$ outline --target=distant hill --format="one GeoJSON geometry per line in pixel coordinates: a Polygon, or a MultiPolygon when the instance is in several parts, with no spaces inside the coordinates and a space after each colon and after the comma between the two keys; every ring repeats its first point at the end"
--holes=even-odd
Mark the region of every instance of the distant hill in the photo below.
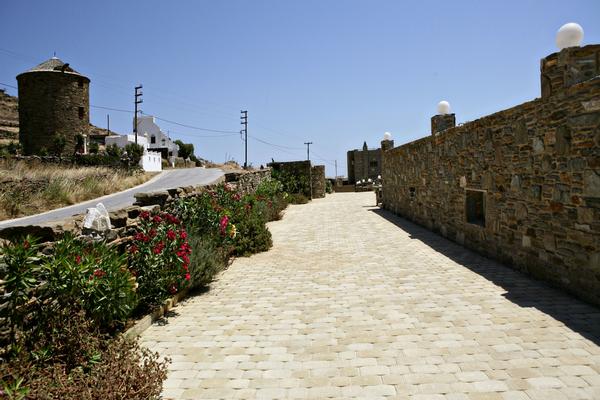
{"type": "Polygon", "coordinates": [[[0,89],[0,143],[14,140],[18,140],[19,125],[18,106],[18,101],[17,97],[8,95],[4,90],[0,89]]]}
{"type": "MultiPolygon", "coordinates": [[[[18,141],[19,127],[18,102],[18,98],[7,94],[4,89],[0,89],[0,144],[4,144],[11,141],[18,141]]],[[[100,128],[91,124],[90,125],[90,134],[98,136],[104,135],[104,137],[107,133],[105,128],[100,128]]],[[[111,131],[111,135],[117,132],[111,131]]]]}

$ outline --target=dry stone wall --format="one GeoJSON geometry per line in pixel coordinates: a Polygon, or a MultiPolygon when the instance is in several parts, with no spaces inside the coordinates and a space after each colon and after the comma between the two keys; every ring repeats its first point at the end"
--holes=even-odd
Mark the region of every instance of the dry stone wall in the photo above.
{"type": "Polygon", "coordinates": [[[518,269],[563,288],[592,303],[600,306],[600,76],[568,87],[553,85],[553,94],[383,152],[383,207],[403,216],[481,253],[498,259],[518,269]]]}

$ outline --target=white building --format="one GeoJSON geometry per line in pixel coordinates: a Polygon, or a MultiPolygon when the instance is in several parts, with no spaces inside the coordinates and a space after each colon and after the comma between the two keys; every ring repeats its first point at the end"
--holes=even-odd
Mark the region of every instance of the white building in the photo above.
{"type": "MultiPolygon", "coordinates": [[[[107,136],[105,139],[105,145],[108,146],[114,144],[121,148],[125,148],[126,144],[135,143],[135,137],[134,133],[129,135],[119,135],[107,136]]],[[[148,140],[146,137],[138,135],[138,144],[142,146],[146,149],[148,149],[148,140]]]]}
{"type": "MultiPolygon", "coordinates": [[[[150,172],[162,171],[162,160],[161,153],[156,151],[150,151],[149,148],[148,138],[143,135],[138,135],[138,145],[144,146],[144,154],[140,160],[139,164],[145,171],[150,172]]],[[[105,145],[108,146],[114,144],[123,149],[129,144],[135,143],[135,137],[134,133],[129,135],[119,135],[109,136],[105,138],[105,145]]]]}
{"type": "Polygon", "coordinates": [[[155,118],[150,115],[143,115],[138,117],[137,127],[138,139],[140,135],[145,136],[147,133],[148,143],[148,148],[152,150],[159,151],[164,155],[168,157],[169,161],[174,161],[174,158],[178,156],[179,146],[172,141],[160,128],[155,122],[155,118]]]}

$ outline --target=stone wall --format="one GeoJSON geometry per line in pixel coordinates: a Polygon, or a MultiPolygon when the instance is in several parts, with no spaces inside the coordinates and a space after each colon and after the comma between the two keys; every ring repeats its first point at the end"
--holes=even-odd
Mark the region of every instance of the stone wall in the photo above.
{"type": "MultiPolygon", "coordinates": [[[[383,207],[438,232],[448,238],[567,290],[592,303],[600,304],[600,76],[589,80],[564,86],[553,84],[551,94],[523,104],[384,152],[383,157],[383,207]]],[[[564,56],[552,55],[547,58],[551,61],[564,56]]]]}
{"type": "Polygon", "coordinates": [[[318,165],[312,167],[311,173],[312,185],[312,194],[313,198],[324,198],[326,195],[326,186],[325,169],[325,165],[318,165]]]}
{"type": "Polygon", "coordinates": [[[50,152],[53,146],[55,138],[60,135],[64,136],[66,140],[64,154],[72,154],[75,147],[75,138],[77,134],[89,134],[89,79],[77,74],[44,71],[24,73],[18,76],[19,98],[19,138],[25,154],[38,154],[44,149],[50,152]]]}
{"type": "Polygon", "coordinates": [[[254,193],[258,187],[262,182],[271,178],[271,169],[266,168],[262,169],[253,171],[241,172],[227,173],[225,176],[225,181],[229,183],[235,183],[238,188],[244,193],[254,193]]]}

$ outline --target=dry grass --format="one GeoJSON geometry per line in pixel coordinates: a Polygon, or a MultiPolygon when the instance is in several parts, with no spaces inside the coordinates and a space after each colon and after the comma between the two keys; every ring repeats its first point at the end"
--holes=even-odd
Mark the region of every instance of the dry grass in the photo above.
{"type": "Polygon", "coordinates": [[[21,161],[5,160],[0,162],[0,220],[4,220],[38,213],[84,201],[120,191],[141,184],[156,174],[139,172],[131,173],[106,167],[88,167],[45,164],[34,164],[21,161]]]}

